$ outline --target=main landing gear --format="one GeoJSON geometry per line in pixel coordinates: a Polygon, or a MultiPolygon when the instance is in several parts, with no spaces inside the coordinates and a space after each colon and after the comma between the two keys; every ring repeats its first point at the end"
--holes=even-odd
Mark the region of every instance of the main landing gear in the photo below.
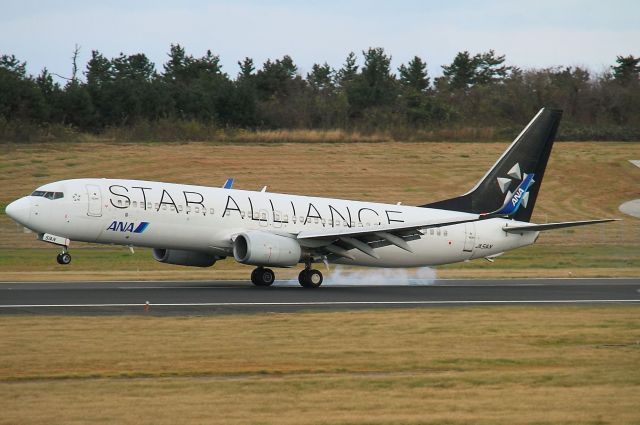
{"type": "Polygon", "coordinates": [[[68,252],[67,247],[63,247],[63,252],[58,254],[56,259],[58,263],[59,264],[64,265],[68,265],[71,261],[71,256],[68,252]]]}
{"type": "MultiPolygon", "coordinates": [[[[320,287],[323,281],[323,276],[321,272],[315,269],[310,269],[310,263],[308,263],[298,276],[298,280],[301,286],[305,288],[316,288],[320,287]]],[[[262,267],[258,267],[251,272],[251,282],[256,286],[266,287],[272,285],[275,280],[275,273],[270,269],[262,267]]]]}
{"type": "Polygon", "coordinates": [[[305,265],[305,269],[302,270],[299,275],[298,278],[300,285],[305,288],[316,288],[320,287],[323,281],[323,276],[321,272],[315,269],[311,269],[311,263],[307,262],[305,265]]]}
{"type": "Polygon", "coordinates": [[[275,276],[274,272],[270,269],[261,267],[256,267],[251,274],[251,280],[254,285],[259,286],[271,286],[275,280],[275,276]]]}

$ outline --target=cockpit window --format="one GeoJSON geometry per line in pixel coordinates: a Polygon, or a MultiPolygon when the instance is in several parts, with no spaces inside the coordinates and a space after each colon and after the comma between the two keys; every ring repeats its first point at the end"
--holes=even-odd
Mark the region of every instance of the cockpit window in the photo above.
{"type": "Polygon", "coordinates": [[[36,190],[30,195],[33,196],[40,197],[44,197],[51,200],[63,198],[64,196],[63,192],[56,192],[40,191],[36,190]]]}

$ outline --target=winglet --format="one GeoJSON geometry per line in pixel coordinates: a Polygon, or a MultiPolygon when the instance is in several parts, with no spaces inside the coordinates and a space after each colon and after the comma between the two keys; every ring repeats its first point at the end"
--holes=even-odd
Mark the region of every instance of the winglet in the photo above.
{"type": "Polygon", "coordinates": [[[233,185],[234,181],[234,178],[230,177],[232,178],[228,178],[223,185],[222,188],[227,189],[231,189],[233,185]]]}

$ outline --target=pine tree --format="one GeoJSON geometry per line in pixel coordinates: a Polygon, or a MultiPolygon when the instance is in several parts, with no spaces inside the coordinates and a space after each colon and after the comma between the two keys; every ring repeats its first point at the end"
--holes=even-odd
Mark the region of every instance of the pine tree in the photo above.
{"type": "Polygon", "coordinates": [[[426,62],[422,61],[422,59],[416,56],[405,66],[403,63],[399,68],[400,84],[405,88],[417,92],[424,92],[428,89],[430,82],[426,68],[427,67],[426,62]]]}
{"type": "Polygon", "coordinates": [[[616,62],[617,66],[612,66],[614,79],[624,85],[639,81],[640,75],[640,58],[636,58],[632,55],[624,57],[622,56],[617,56],[616,62]]]}

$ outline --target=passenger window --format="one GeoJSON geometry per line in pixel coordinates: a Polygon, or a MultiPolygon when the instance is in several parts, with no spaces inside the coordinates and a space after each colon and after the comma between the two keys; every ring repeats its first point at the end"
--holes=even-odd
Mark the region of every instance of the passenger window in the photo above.
{"type": "Polygon", "coordinates": [[[446,230],[447,229],[443,230],[443,235],[446,236],[448,235],[448,231],[446,230]]]}
{"type": "Polygon", "coordinates": [[[199,206],[195,206],[194,208],[194,212],[197,213],[201,212],[200,211],[200,210],[199,206]]]}
{"type": "MultiPolygon", "coordinates": [[[[214,208],[210,208],[210,214],[213,215],[214,213],[214,208]]],[[[242,214],[243,219],[244,218],[244,214],[242,214]]]]}
{"type": "Polygon", "coordinates": [[[156,210],[159,210],[159,204],[157,203],[154,204],[156,210]]]}
{"type": "Polygon", "coordinates": [[[152,208],[152,203],[149,202],[147,205],[147,208],[150,209],[152,208]]]}
{"type": "Polygon", "coordinates": [[[434,229],[432,227],[429,232],[431,236],[432,235],[433,237],[434,233],[434,229]]]}
{"type": "Polygon", "coordinates": [[[175,210],[175,209],[174,205],[170,205],[170,211],[174,212],[175,210]]]}
{"type": "Polygon", "coordinates": [[[183,206],[181,205],[178,206],[178,211],[182,212],[183,210],[183,206]]]}
{"type": "Polygon", "coordinates": [[[122,206],[122,200],[118,199],[118,201],[117,202],[119,206],[122,206]]]}
{"type": "Polygon", "coordinates": [[[137,201],[133,201],[132,203],[132,207],[135,208],[137,207],[137,201]]]}
{"type": "Polygon", "coordinates": [[[167,210],[167,206],[168,205],[164,204],[163,203],[162,208],[165,212],[167,210]]]}

